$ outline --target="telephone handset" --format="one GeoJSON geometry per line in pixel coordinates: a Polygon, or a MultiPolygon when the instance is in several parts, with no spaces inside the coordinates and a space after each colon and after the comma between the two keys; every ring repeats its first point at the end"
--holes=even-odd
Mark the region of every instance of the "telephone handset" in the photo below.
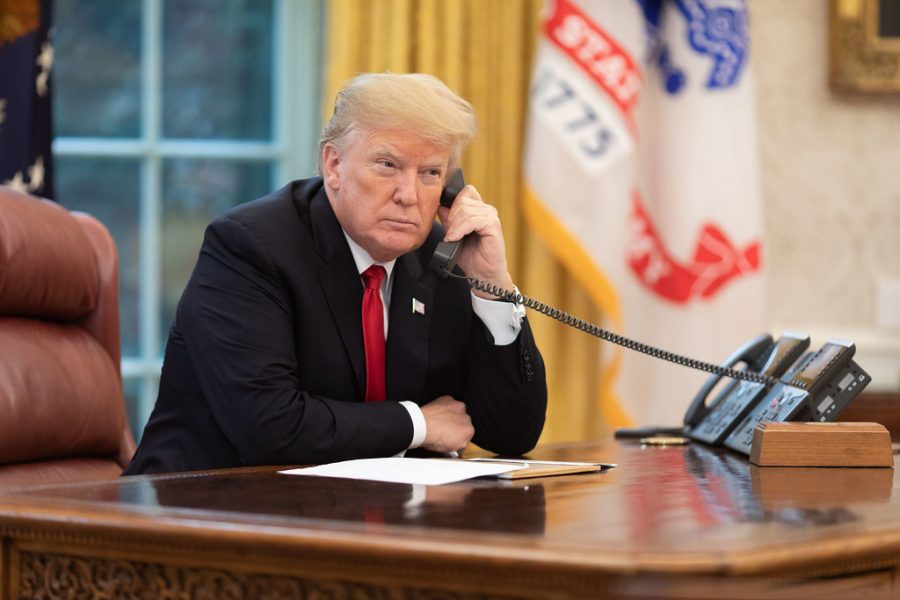
{"type": "MultiPolygon", "coordinates": [[[[444,277],[449,277],[456,265],[458,254],[462,246],[462,240],[454,242],[439,242],[435,250],[431,260],[431,266],[440,274],[444,277]]],[[[440,199],[440,204],[448,208],[451,206],[456,197],[466,184],[464,180],[462,169],[457,169],[442,191],[440,199]]]]}
{"type": "MultiPolygon", "coordinates": [[[[705,401],[721,378],[713,374],[700,390],[685,415],[685,422],[688,436],[695,440],[718,446],[756,405],[768,388],[762,383],[743,381],[734,381],[710,403],[705,401]]],[[[749,341],[725,361],[730,366],[743,361],[749,369],[774,377],[781,377],[809,346],[810,340],[806,334],[784,332],[776,343],[767,333],[749,341]]]]}
{"type": "MultiPolygon", "coordinates": [[[[695,396],[685,413],[683,421],[686,428],[694,428],[708,416],[712,407],[719,404],[723,398],[728,396],[734,388],[737,382],[733,382],[717,396],[716,400],[711,403],[705,402],[714,388],[721,380],[721,376],[711,375],[695,396]]],[[[768,334],[762,334],[749,340],[739,347],[721,364],[726,367],[734,367],[740,363],[744,363],[749,369],[753,366],[764,352],[773,345],[773,337],[768,334]]]]}

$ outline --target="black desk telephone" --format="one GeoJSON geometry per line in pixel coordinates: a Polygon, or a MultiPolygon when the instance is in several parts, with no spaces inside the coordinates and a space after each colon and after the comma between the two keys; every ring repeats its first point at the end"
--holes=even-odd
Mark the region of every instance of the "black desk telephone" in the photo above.
{"type": "MultiPolygon", "coordinates": [[[[619,429],[615,437],[642,437],[659,433],[683,435],[711,445],[723,445],[744,454],[750,455],[753,432],[757,424],[764,421],[833,421],[871,380],[870,376],[852,360],[855,350],[854,343],[832,339],[816,352],[806,352],[811,340],[804,334],[785,331],[776,342],[768,333],[753,338],[740,347],[720,365],[699,361],[650,346],[610,332],[514,291],[506,290],[454,272],[462,241],[439,243],[431,260],[431,267],[443,276],[467,279],[470,287],[489,293],[503,300],[518,303],[596,337],[636,351],[712,374],[696,395],[686,412],[683,426],[619,429]],[[713,399],[708,397],[721,385],[723,376],[732,379],[713,399]]],[[[465,185],[461,170],[456,170],[442,193],[441,204],[448,207],[465,185]]]]}
{"type": "Polygon", "coordinates": [[[708,394],[721,378],[712,375],[698,393],[685,415],[684,424],[685,433],[692,439],[714,445],[722,445],[749,455],[756,425],[764,421],[807,421],[832,422],[871,380],[870,376],[852,360],[856,347],[850,342],[832,339],[816,352],[805,352],[810,344],[809,336],[785,331],[775,343],[767,335],[751,340],[725,361],[728,365],[744,360],[749,369],[780,379],[771,385],[745,381],[733,382],[707,406],[708,394]]]}

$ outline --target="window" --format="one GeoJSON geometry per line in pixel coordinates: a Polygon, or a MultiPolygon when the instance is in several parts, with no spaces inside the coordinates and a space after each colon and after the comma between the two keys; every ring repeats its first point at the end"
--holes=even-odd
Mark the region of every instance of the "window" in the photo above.
{"type": "Polygon", "coordinates": [[[178,299],[196,260],[205,225],[223,210],[278,188],[290,180],[311,175],[315,167],[320,110],[322,0],[57,0],[54,7],[54,147],[57,200],[69,209],[90,212],[111,230],[120,253],[120,296],[124,387],[131,426],[138,438],[155,402],[162,355],[178,299]]]}

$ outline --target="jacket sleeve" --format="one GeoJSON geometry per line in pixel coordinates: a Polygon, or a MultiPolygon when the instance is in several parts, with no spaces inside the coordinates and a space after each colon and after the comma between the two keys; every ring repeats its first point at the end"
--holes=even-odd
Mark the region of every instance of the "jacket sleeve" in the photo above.
{"type": "Polygon", "coordinates": [[[468,373],[465,391],[465,399],[475,430],[473,442],[483,448],[499,454],[518,455],[526,453],[536,445],[544,425],[547,402],[546,374],[542,358],[534,340],[527,318],[523,320],[518,337],[511,345],[495,346],[492,337],[478,317],[473,317],[468,347],[467,368],[468,373]]]}
{"type": "Polygon", "coordinates": [[[260,241],[241,223],[226,217],[213,222],[207,230],[197,265],[179,306],[176,325],[182,333],[191,365],[215,423],[225,434],[245,464],[321,463],[352,458],[393,455],[406,448],[412,437],[412,424],[406,409],[395,402],[363,403],[323,398],[304,389],[304,382],[299,379],[294,332],[311,315],[296,315],[286,284],[260,241]]]}

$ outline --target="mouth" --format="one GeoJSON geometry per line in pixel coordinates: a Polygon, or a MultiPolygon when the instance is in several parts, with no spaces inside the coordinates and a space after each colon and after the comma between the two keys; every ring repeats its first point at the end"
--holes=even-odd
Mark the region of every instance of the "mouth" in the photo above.
{"type": "Polygon", "coordinates": [[[387,218],[382,221],[388,226],[397,229],[417,229],[418,227],[416,223],[412,221],[407,219],[397,218],[387,218]]]}

